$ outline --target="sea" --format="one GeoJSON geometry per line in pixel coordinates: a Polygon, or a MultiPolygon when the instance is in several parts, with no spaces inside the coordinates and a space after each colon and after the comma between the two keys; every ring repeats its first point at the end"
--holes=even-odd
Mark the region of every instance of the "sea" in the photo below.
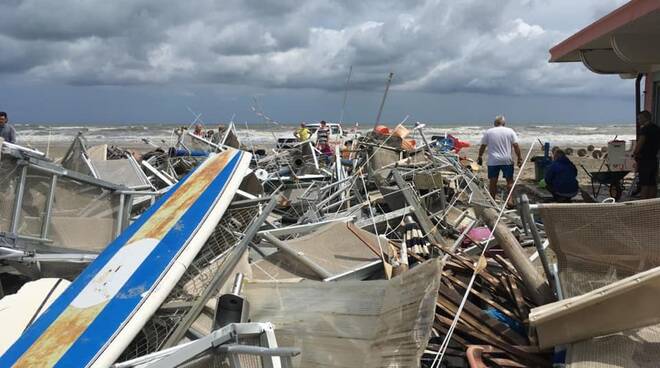
{"type": "MultiPolygon", "coordinates": [[[[72,141],[80,131],[90,145],[104,143],[121,146],[123,144],[143,144],[143,139],[147,139],[157,145],[169,145],[176,142],[176,137],[173,133],[174,129],[182,125],[172,124],[70,124],[15,124],[19,144],[32,146],[62,145],[72,141]]],[[[533,142],[549,142],[552,146],[573,147],[592,145],[599,147],[614,139],[629,141],[635,139],[635,127],[633,123],[591,124],[507,124],[517,132],[522,145],[529,145],[533,142]]],[[[269,146],[275,143],[276,138],[292,136],[296,124],[259,124],[237,125],[238,136],[243,144],[258,146],[269,146]]],[[[461,140],[473,144],[478,144],[482,135],[489,125],[465,124],[445,124],[427,123],[423,131],[427,137],[450,134],[461,140]]],[[[344,131],[368,131],[372,124],[343,124],[344,131]]],[[[413,123],[405,126],[411,130],[411,139],[420,138],[413,129],[413,123]]],[[[215,127],[205,127],[211,129],[215,127]]]]}

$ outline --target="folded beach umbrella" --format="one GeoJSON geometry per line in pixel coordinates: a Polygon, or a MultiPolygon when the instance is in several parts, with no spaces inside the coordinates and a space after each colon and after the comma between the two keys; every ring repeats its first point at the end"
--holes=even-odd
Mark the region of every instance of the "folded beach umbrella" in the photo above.
{"type": "Polygon", "coordinates": [[[403,241],[407,248],[409,252],[414,254],[421,255],[430,255],[429,246],[430,244],[419,227],[419,225],[415,222],[411,216],[406,216],[403,221],[404,229],[404,236],[403,241]]]}

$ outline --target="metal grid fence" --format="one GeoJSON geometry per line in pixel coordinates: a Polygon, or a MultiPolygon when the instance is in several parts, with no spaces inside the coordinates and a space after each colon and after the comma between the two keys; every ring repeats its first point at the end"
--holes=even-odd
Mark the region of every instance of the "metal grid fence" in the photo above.
{"type": "Polygon", "coordinates": [[[159,350],[167,338],[187,314],[190,305],[195,302],[204,289],[210,284],[214,274],[220,271],[224,265],[225,255],[239,242],[250,223],[258,215],[258,205],[228,210],[218,224],[215,230],[168,297],[161,308],[147,323],[124,352],[118,361],[124,361],[154,352],[159,350]],[[169,305],[173,307],[162,308],[169,305]]]}

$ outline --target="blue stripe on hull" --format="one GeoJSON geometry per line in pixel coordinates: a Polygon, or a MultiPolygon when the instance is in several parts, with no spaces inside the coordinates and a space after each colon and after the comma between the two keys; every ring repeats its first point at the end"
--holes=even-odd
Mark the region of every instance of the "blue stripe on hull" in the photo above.
{"type": "MultiPolygon", "coordinates": [[[[165,273],[203,221],[231,177],[242,156],[239,152],[225,166],[220,174],[214,179],[173,228],[168,232],[121,289],[57,363],[56,367],[77,367],[89,365],[103,347],[129,318],[141,303],[145,292],[149,293],[153,289],[154,285],[165,273]]],[[[27,330],[0,359],[0,367],[12,366],[48,328],[70,304],[80,292],[122,247],[189,177],[191,172],[157,201],[151,208],[146,211],[101,253],[76,279],[56,301],[27,330]]]]}

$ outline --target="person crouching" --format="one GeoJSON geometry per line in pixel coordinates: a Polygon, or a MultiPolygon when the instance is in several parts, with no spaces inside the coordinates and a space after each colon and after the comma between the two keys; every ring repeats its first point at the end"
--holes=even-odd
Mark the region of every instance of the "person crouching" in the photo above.
{"type": "Polygon", "coordinates": [[[553,162],[548,166],[544,177],[547,189],[551,192],[554,201],[560,203],[570,203],[572,198],[579,193],[579,186],[577,180],[578,171],[574,164],[572,163],[561,149],[553,150],[553,162]]]}

